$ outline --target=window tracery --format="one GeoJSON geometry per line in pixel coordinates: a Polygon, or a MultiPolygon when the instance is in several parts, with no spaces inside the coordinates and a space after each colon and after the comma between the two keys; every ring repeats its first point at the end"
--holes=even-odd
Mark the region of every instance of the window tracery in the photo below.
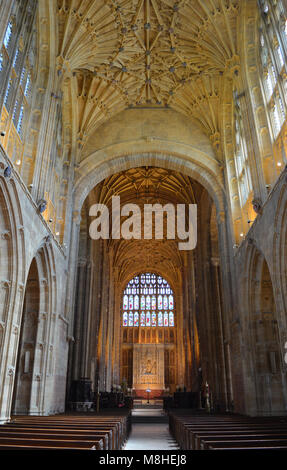
{"type": "Polygon", "coordinates": [[[35,80],[35,75],[37,56],[37,31],[33,28],[34,24],[36,8],[36,4],[35,0],[30,0],[23,4],[15,3],[15,7],[13,11],[5,31],[3,42],[0,51],[0,83],[2,84],[3,96],[1,115],[1,130],[5,131],[6,137],[3,143],[8,155],[14,163],[20,166],[25,138],[25,132],[28,125],[32,101],[32,91],[35,80]]]}
{"type": "Polygon", "coordinates": [[[153,273],[143,273],[130,280],[123,293],[122,308],[122,325],[125,327],[172,327],[175,325],[174,310],[174,294],[168,282],[163,278],[153,273]]]}
{"type": "Polygon", "coordinates": [[[260,29],[260,57],[262,69],[262,86],[265,99],[265,104],[271,127],[273,140],[276,140],[281,130],[286,118],[287,89],[286,59],[287,49],[287,21],[285,9],[282,1],[264,0],[260,0],[259,5],[262,14],[259,27],[260,29]]]}
{"type": "Polygon", "coordinates": [[[238,98],[235,92],[235,163],[239,194],[240,198],[240,204],[242,208],[245,205],[252,190],[252,183],[248,155],[247,148],[244,131],[241,111],[238,98]]]}

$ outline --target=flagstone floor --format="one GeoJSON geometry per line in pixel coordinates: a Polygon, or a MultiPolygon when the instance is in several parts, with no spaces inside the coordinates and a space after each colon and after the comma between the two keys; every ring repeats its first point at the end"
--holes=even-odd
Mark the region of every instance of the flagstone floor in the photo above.
{"type": "Polygon", "coordinates": [[[160,421],[164,416],[164,412],[161,410],[148,410],[133,410],[132,415],[132,430],[130,435],[124,448],[124,450],[178,450],[178,446],[177,444],[170,434],[168,424],[167,422],[156,422],[157,418],[160,421]],[[136,421],[140,419],[140,423],[136,421]]]}

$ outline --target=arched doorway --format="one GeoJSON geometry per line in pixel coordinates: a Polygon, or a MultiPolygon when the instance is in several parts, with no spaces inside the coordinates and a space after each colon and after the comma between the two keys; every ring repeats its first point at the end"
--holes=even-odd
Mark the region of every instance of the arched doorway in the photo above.
{"type": "Polygon", "coordinates": [[[149,398],[160,396],[166,391],[174,392],[177,383],[176,350],[176,309],[174,293],[166,279],[154,273],[140,273],[130,280],[123,291],[121,313],[121,370],[120,379],[123,386],[134,390],[134,395],[143,398],[147,398],[147,392],[149,398]]]}
{"type": "Polygon", "coordinates": [[[31,402],[31,396],[33,377],[36,342],[39,316],[40,298],[40,290],[38,269],[35,257],[31,264],[27,279],[26,286],[22,318],[20,338],[17,361],[15,382],[14,389],[12,409],[12,414],[26,414],[30,412],[31,402]]]}

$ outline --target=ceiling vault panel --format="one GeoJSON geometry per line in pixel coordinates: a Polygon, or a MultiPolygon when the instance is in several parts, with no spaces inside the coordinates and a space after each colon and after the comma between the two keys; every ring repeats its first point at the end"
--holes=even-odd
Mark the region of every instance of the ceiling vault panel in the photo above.
{"type": "Polygon", "coordinates": [[[222,82],[239,68],[239,59],[237,55],[237,22],[239,11],[239,0],[180,0],[176,2],[169,0],[58,0],[58,29],[59,33],[58,64],[62,68],[66,83],[77,82],[73,89],[77,91],[77,105],[78,139],[84,143],[90,133],[115,114],[128,107],[170,107],[191,117],[210,136],[217,146],[220,139],[220,127],[219,116],[222,97],[222,82]]]}

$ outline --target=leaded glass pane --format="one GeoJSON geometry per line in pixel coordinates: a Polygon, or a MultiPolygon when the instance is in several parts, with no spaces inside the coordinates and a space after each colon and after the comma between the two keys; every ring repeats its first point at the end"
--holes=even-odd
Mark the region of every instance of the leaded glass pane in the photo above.
{"type": "Polygon", "coordinates": [[[164,314],[164,327],[168,327],[169,325],[169,321],[168,314],[166,311],[164,314]]]}
{"type": "Polygon", "coordinates": [[[131,312],[129,312],[129,327],[132,327],[133,325],[133,313],[131,312]]]}
{"type": "Polygon", "coordinates": [[[151,299],[149,295],[146,297],[146,309],[150,309],[151,307],[151,299]]]}
{"type": "Polygon", "coordinates": [[[139,296],[137,295],[135,295],[134,300],[134,309],[137,310],[139,309],[139,296]]]}
{"type": "Polygon", "coordinates": [[[140,326],[144,327],[145,325],[145,312],[141,312],[140,322],[140,326]]]}
{"type": "Polygon", "coordinates": [[[166,295],[165,294],[163,302],[163,306],[164,310],[167,310],[168,308],[168,299],[166,295]]]}
{"type": "Polygon", "coordinates": [[[128,296],[126,295],[124,295],[123,302],[123,308],[124,310],[128,310],[128,296]]]}
{"type": "Polygon", "coordinates": [[[133,308],[133,297],[131,294],[129,297],[129,310],[133,310],[134,306],[133,308]]]}
{"type": "Polygon", "coordinates": [[[151,315],[149,311],[147,311],[146,316],[146,325],[148,328],[151,324],[151,315]]]}
{"type": "Polygon", "coordinates": [[[134,327],[138,327],[139,325],[139,314],[140,313],[136,312],[134,314],[134,327]]]}
{"type": "Polygon", "coordinates": [[[141,309],[145,309],[145,298],[143,295],[141,298],[141,309]]]}

